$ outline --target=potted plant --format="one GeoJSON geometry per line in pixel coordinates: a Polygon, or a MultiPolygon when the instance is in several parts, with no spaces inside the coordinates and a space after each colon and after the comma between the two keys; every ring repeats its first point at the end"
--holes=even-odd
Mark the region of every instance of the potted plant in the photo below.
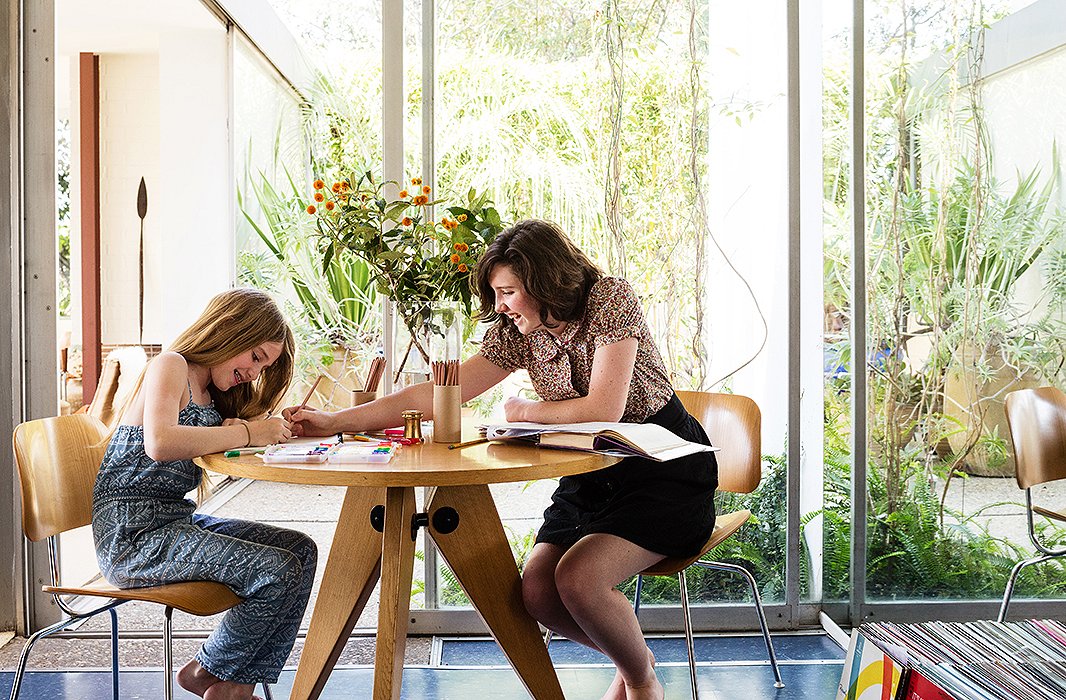
{"type": "Polygon", "coordinates": [[[487,195],[470,190],[460,204],[444,207],[448,214],[435,221],[427,215],[428,207],[441,204],[439,200],[432,200],[430,188],[414,177],[407,186],[376,180],[368,173],[333,182],[328,188],[322,179],[314,181],[313,201],[306,208],[317,229],[317,249],[323,272],[344,256],[354,256],[365,263],[377,292],[390,298],[410,336],[409,343],[395,372],[398,379],[413,350],[425,363],[429,361],[428,337],[433,319],[433,306],[440,302],[455,302],[469,317],[473,291],[471,277],[476,261],[503,228],[500,218],[487,195]]]}

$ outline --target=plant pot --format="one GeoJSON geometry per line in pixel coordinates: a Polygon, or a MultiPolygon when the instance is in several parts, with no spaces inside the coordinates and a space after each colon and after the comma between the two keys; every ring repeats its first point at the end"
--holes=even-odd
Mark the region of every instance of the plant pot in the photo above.
{"type": "Polygon", "coordinates": [[[362,356],[362,354],[341,345],[335,345],[332,350],[333,361],[328,364],[323,363],[322,370],[325,378],[317,387],[309,403],[314,406],[328,410],[338,410],[353,406],[353,392],[363,388],[366,374],[369,364],[362,356]]]}
{"type": "Polygon", "coordinates": [[[944,390],[944,414],[961,422],[962,429],[947,438],[953,451],[957,453],[973,445],[958,466],[962,471],[977,476],[1009,477],[1015,474],[1015,461],[1004,409],[1005,398],[1012,391],[1040,386],[1040,381],[1034,373],[1027,371],[1019,373],[1016,369],[1005,364],[997,349],[990,350],[985,357],[992,370],[985,379],[976,371],[981,358],[980,348],[968,344],[959,350],[960,362],[947,372],[944,390]],[[998,449],[990,438],[997,438],[1005,443],[1005,449],[998,449]]]}

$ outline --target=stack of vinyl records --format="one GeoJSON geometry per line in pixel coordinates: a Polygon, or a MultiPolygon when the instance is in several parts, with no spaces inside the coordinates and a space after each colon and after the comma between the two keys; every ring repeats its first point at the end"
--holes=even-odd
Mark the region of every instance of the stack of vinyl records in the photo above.
{"type": "Polygon", "coordinates": [[[903,666],[917,672],[930,682],[957,700],[1060,700],[1066,697],[1066,624],[1051,620],[1030,620],[1000,623],[987,621],[964,622],[932,622],[909,624],[882,622],[861,624],[859,631],[903,666]]]}

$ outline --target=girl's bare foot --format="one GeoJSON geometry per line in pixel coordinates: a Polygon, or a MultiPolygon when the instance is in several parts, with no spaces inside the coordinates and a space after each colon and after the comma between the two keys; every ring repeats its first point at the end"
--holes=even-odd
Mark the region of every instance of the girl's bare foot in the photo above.
{"type": "Polygon", "coordinates": [[[663,687],[656,676],[653,675],[652,680],[647,683],[639,685],[625,685],[625,694],[626,700],[664,700],[665,692],[663,687]]]}
{"type": "Polygon", "coordinates": [[[257,696],[251,695],[256,685],[252,684],[243,684],[230,681],[221,681],[211,686],[203,696],[204,700],[262,700],[257,696]]]}
{"type": "Polygon", "coordinates": [[[205,697],[205,692],[213,685],[220,682],[220,679],[209,672],[205,669],[193,658],[183,667],[179,671],[177,675],[177,681],[180,686],[187,691],[201,697],[205,697]]]}
{"type": "MultiPolygon", "coordinates": [[[[615,677],[605,693],[600,700],[627,700],[627,694],[625,682],[620,672],[616,672],[615,677]]],[[[649,661],[654,673],[654,668],[656,664],[655,658],[649,647],[648,652],[649,661]]]]}

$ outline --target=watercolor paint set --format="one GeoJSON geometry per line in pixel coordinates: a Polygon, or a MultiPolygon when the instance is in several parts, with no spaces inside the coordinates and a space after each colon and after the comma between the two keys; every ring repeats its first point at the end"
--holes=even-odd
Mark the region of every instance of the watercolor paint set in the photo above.
{"type": "Polygon", "coordinates": [[[354,443],[343,443],[330,452],[327,459],[332,463],[386,463],[390,461],[397,450],[397,445],[391,442],[384,441],[379,443],[358,442],[354,443]]]}

